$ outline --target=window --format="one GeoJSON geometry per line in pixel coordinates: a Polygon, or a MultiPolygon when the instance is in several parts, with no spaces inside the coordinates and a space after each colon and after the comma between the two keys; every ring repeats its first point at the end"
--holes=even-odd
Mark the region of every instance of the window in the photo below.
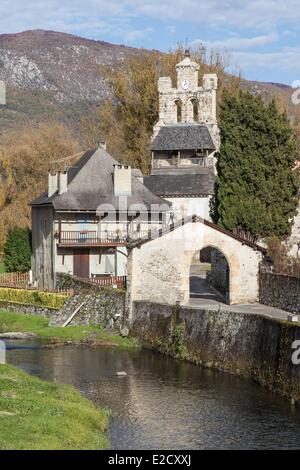
{"type": "Polygon", "coordinates": [[[192,99],[191,102],[193,109],[193,121],[198,122],[198,103],[196,99],[192,99]]]}
{"type": "Polygon", "coordinates": [[[181,122],[182,120],[182,104],[181,99],[180,101],[179,99],[175,101],[175,105],[177,110],[177,122],[181,122]]]}

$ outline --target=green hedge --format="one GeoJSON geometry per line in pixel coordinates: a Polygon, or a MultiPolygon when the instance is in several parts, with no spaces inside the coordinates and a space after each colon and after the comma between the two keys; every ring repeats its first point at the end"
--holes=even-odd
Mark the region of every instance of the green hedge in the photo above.
{"type": "Polygon", "coordinates": [[[43,307],[59,309],[63,306],[68,297],[68,295],[49,292],[20,289],[7,288],[1,287],[0,290],[0,300],[20,303],[43,307]]]}

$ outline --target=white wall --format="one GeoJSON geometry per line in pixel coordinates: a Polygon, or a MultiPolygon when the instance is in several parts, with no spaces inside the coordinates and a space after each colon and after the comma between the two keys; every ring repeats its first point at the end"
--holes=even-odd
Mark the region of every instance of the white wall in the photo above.
{"type": "Polygon", "coordinates": [[[259,291],[259,282],[258,277],[259,263],[262,258],[262,253],[215,229],[200,223],[189,223],[164,236],[151,241],[132,251],[129,257],[128,272],[128,284],[130,288],[131,301],[140,300],[165,303],[173,305],[178,301],[184,305],[189,304],[189,279],[191,262],[195,253],[207,246],[212,246],[218,248],[226,256],[230,270],[230,300],[231,304],[254,302],[258,301],[259,291]]]}
{"type": "Polygon", "coordinates": [[[211,220],[209,212],[211,211],[209,206],[212,195],[207,197],[201,197],[189,198],[187,197],[183,198],[177,197],[179,198],[165,198],[169,201],[172,202],[172,206],[171,211],[174,211],[174,222],[175,222],[183,217],[191,216],[193,215],[197,215],[202,218],[209,220],[211,220]]]}

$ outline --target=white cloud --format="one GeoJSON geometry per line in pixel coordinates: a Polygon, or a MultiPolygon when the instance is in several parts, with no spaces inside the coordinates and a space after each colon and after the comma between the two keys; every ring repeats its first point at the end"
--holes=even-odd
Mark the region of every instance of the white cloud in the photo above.
{"type": "Polygon", "coordinates": [[[200,0],[152,0],[100,0],[66,0],[62,2],[58,0],[28,0],[24,2],[20,0],[1,0],[0,7],[0,29],[4,32],[27,29],[34,27],[52,28],[58,25],[65,30],[76,27],[80,21],[87,22],[99,19],[110,18],[133,18],[137,17],[184,21],[209,26],[233,26],[238,29],[251,28],[273,29],[274,25],[284,22],[298,24],[300,20],[300,2],[296,0],[286,0],[285,2],[276,0],[253,0],[249,2],[243,2],[239,0],[212,0],[208,1],[200,0]]]}
{"type": "Polygon", "coordinates": [[[276,0],[253,0],[249,2],[244,2],[240,0],[211,0],[207,1],[201,0],[168,0],[127,0],[126,3],[137,12],[141,12],[147,16],[169,19],[186,20],[201,24],[212,25],[233,25],[237,28],[241,29],[250,27],[263,28],[273,27],[277,22],[288,21],[297,24],[300,18],[300,4],[298,0],[286,0],[285,2],[276,0]]]}
{"type": "Polygon", "coordinates": [[[293,48],[283,48],[282,50],[275,52],[264,53],[242,52],[234,52],[233,57],[242,67],[247,68],[257,68],[272,69],[276,70],[280,69],[284,72],[289,72],[300,73],[300,47],[293,48]]]}
{"type": "Polygon", "coordinates": [[[159,33],[159,27],[165,24],[164,33],[170,36],[179,35],[178,40],[185,40],[180,36],[185,27],[184,38],[188,28],[201,31],[212,32],[224,39],[204,41],[209,48],[216,47],[230,49],[232,58],[244,70],[268,69],[274,70],[277,66],[293,74],[300,70],[300,52],[298,48],[283,49],[276,31],[286,40],[296,34],[300,23],[300,0],[253,0],[246,2],[239,0],[163,0],[93,0],[29,0],[0,0],[0,30],[3,34],[38,28],[68,32],[99,39],[112,38],[118,42],[131,43],[145,39],[148,45],[154,28],[159,33]],[[277,52],[263,52],[259,49],[267,46],[266,50],[277,48],[277,52]]]}
{"type": "MultiPolygon", "coordinates": [[[[234,50],[239,49],[237,50],[252,49],[258,47],[264,46],[264,45],[276,42],[278,39],[278,34],[274,32],[275,33],[270,33],[266,35],[262,35],[251,37],[245,38],[247,37],[234,36],[222,40],[216,41],[206,41],[206,45],[212,48],[226,48],[234,50]]],[[[197,43],[197,41],[193,41],[193,43],[197,43]]]]}

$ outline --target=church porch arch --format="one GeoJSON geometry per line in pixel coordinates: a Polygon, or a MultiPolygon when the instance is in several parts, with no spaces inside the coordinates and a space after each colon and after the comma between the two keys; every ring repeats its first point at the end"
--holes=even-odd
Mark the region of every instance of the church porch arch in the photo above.
{"type": "Polygon", "coordinates": [[[153,302],[157,302],[174,305],[178,302],[182,305],[189,305],[190,299],[190,265],[195,253],[208,246],[212,246],[221,251],[228,261],[230,276],[230,304],[244,304],[258,301],[259,289],[258,278],[259,264],[263,257],[264,250],[256,245],[246,241],[223,229],[203,219],[192,222],[193,218],[184,224],[175,225],[173,231],[162,233],[155,239],[142,244],[131,251],[128,271],[130,286],[130,297],[132,301],[141,300],[153,302]]]}

